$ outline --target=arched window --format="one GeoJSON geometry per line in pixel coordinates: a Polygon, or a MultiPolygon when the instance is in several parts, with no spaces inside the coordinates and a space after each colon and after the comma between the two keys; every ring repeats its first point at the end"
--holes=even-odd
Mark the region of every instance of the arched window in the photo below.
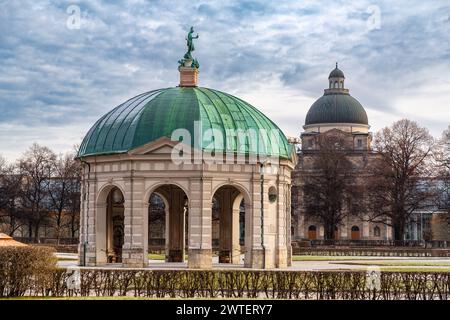
{"type": "Polygon", "coordinates": [[[342,88],[343,90],[344,86],[343,81],[340,81],[340,88],[342,88]]]}
{"type": "Polygon", "coordinates": [[[374,235],[375,237],[379,237],[381,233],[381,231],[379,227],[377,226],[375,226],[374,229],[374,235]]]}
{"type": "Polygon", "coordinates": [[[339,82],[335,81],[334,86],[334,88],[338,88],[338,83],[339,82]]]}
{"type": "Polygon", "coordinates": [[[329,87],[331,90],[332,88],[333,82],[331,81],[330,80],[329,87]]]}
{"type": "Polygon", "coordinates": [[[358,226],[352,226],[351,231],[351,239],[354,240],[359,240],[360,238],[360,230],[358,226]]]}
{"type": "Polygon", "coordinates": [[[308,238],[309,240],[313,240],[317,239],[317,230],[316,226],[312,225],[310,227],[309,225],[308,232],[308,238]]]}

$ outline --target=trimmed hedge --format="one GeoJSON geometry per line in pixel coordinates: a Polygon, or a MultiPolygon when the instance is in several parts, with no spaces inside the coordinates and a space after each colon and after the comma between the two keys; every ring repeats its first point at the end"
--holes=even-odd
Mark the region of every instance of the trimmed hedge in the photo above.
{"type": "MultiPolygon", "coordinates": [[[[433,299],[446,300],[450,299],[450,273],[430,272],[382,272],[380,278],[380,285],[376,288],[367,285],[368,278],[365,271],[326,271],[322,272],[306,271],[207,270],[127,270],[81,269],[81,285],[78,289],[68,288],[67,284],[70,276],[64,269],[58,269],[53,275],[52,286],[47,288],[46,294],[53,297],[70,296],[123,296],[165,298],[255,298],[282,299],[335,299],[358,300],[365,299],[388,300],[429,300],[433,299]]],[[[37,290],[34,295],[41,296],[43,291],[37,290]]]]}
{"type": "Polygon", "coordinates": [[[53,276],[56,271],[57,265],[57,259],[54,253],[54,249],[45,247],[35,247],[29,246],[27,247],[0,247],[0,297],[16,297],[28,294],[46,294],[46,289],[52,287],[53,283],[53,276]]]}

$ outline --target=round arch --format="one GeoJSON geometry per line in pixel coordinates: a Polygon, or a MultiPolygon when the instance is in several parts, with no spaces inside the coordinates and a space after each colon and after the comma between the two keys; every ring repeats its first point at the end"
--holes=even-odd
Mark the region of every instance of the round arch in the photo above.
{"type": "Polygon", "coordinates": [[[252,205],[250,193],[242,184],[231,181],[218,184],[213,189],[210,202],[213,203],[215,197],[222,192],[226,194],[233,191],[225,191],[231,189],[238,194],[231,195],[231,203],[227,205],[226,202],[221,203],[219,226],[219,262],[238,264],[242,263],[241,256],[243,252],[245,263],[251,259],[251,255],[252,227],[251,223],[252,211],[252,205]],[[241,251],[241,246],[240,242],[241,236],[241,231],[245,248],[244,252],[241,251]],[[243,200],[245,211],[241,222],[241,204],[243,200]]]}
{"type": "Polygon", "coordinates": [[[95,222],[96,264],[104,264],[112,262],[121,262],[122,256],[122,247],[124,239],[124,227],[123,222],[127,204],[125,197],[125,193],[122,187],[115,183],[107,183],[100,188],[96,198],[95,207],[95,222]],[[115,207],[108,198],[116,188],[122,194],[123,200],[119,214],[115,212],[115,207]],[[116,245],[115,236],[115,230],[121,229],[121,233],[116,245]],[[119,258],[119,260],[114,259],[114,261],[110,259],[112,257],[119,258]]]}
{"type": "Polygon", "coordinates": [[[150,199],[151,194],[155,192],[159,187],[170,185],[176,186],[178,187],[184,192],[188,199],[188,203],[190,204],[190,194],[186,188],[182,185],[179,183],[172,181],[166,181],[162,182],[158,182],[152,185],[148,188],[145,190],[144,195],[143,200],[142,198],[143,203],[147,203],[150,199]]]}
{"type": "Polygon", "coordinates": [[[235,182],[231,181],[233,182],[225,182],[218,185],[214,188],[213,189],[211,193],[211,203],[213,200],[214,196],[216,193],[220,188],[229,186],[234,187],[243,195],[244,202],[250,204],[251,202],[251,198],[250,193],[242,184],[235,182]]]}
{"type": "Polygon", "coordinates": [[[147,207],[147,214],[144,215],[144,232],[144,252],[149,252],[150,232],[149,219],[149,215],[151,196],[156,195],[163,201],[165,209],[164,225],[165,253],[167,262],[183,262],[185,257],[185,242],[187,233],[185,227],[189,225],[187,217],[189,216],[190,200],[188,191],[179,183],[171,181],[162,181],[154,184],[147,188],[144,194],[143,205],[147,207]],[[168,190],[162,189],[169,186],[168,190]],[[182,209],[187,205],[187,210],[182,209]],[[183,198],[181,201],[179,197],[183,198]]]}
{"type": "Polygon", "coordinates": [[[124,192],[123,187],[118,184],[114,183],[107,183],[101,187],[97,193],[97,196],[96,201],[97,205],[101,203],[102,204],[106,203],[107,199],[108,196],[112,189],[116,188],[120,190],[124,198],[124,204],[126,203],[125,194],[125,190],[124,192]]]}

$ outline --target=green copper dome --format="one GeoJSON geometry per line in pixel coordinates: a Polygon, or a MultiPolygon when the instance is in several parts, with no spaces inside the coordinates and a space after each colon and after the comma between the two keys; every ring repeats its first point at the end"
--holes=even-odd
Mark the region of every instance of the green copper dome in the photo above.
{"type": "Polygon", "coordinates": [[[368,125],[368,117],[362,105],[354,98],[348,94],[336,93],[338,94],[326,94],[318,99],[310,108],[306,116],[305,125],[331,123],[351,123],[368,125]]]}
{"type": "Polygon", "coordinates": [[[89,131],[83,141],[77,157],[123,153],[163,137],[171,138],[173,131],[177,129],[184,129],[188,130],[193,140],[195,135],[195,122],[199,120],[202,132],[211,129],[219,130],[225,138],[227,130],[238,130],[247,131],[252,130],[256,132],[264,130],[269,133],[276,129],[279,134],[277,138],[271,136],[256,146],[247,142],[243,151],[242,146],[238,147],[236,139],[224,139],[223,143],[202,137],[200,142],[202,150],[229,151],[251,153],[291,158],[291,146],[282,132],[274,123],[255,108],[244,101],[231,95],[215,90],[199,87],[176,87],[151,91],[137,96],[120,105],[99,119],[89,131]]]}

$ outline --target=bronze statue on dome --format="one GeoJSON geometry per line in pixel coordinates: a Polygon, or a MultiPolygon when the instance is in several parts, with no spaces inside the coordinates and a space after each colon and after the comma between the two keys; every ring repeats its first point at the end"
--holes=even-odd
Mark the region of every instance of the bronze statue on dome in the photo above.
{"type": "Polygon", "coordinates": [[[200,38],[199,37],[199,35],[194,36],[194,27],[191,27],[189,32],[186,38],[186,42],[188,49],[183,59],[182,59],[177,62],[181,65],[179,66],[190,67],[199,68],[199,64],[197,60],[193,58],[191,53],[195,50],[194,41],[192,40],[200,38]]]}

